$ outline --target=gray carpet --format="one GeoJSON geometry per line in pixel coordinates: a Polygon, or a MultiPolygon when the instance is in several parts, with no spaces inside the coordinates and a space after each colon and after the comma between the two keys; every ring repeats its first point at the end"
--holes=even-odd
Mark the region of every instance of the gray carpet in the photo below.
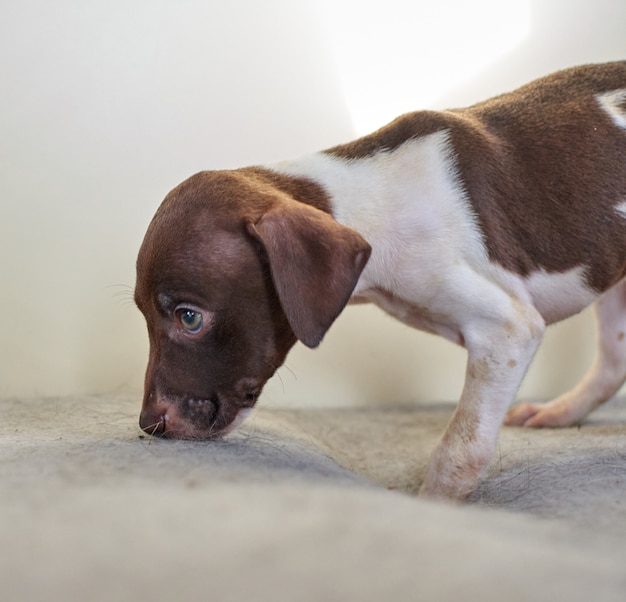
{"type": "Polygon", "coordinates": [[[137,426],[138,398],[120,395],[80,398],[0,401],[0,539],[2,546],[0,581],[3,600],[113,600],[326,601],[366,600],[506,600],[626,601],[626,400],[613,400],[578,428],[534,431],[516,428],[504,428],[488,478],[462,507],[415,499],[427,458],[450,417],[452,404],[376,409],[258,410],[240,430],[221,442],[164,441],[142,435],[137,426]]]}

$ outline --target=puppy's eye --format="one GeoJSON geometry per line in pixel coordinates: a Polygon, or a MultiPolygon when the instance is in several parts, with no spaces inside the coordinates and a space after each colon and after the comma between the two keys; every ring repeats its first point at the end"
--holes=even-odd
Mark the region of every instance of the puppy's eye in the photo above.
{"type": "Polygon", "coordinates": [[[203,323],[203,319],[202,314],[194,310],[187,308],[179,308],[176,313],[178,318],[184,330],[191,334],[197,334],[202,329],[203,323]]]}

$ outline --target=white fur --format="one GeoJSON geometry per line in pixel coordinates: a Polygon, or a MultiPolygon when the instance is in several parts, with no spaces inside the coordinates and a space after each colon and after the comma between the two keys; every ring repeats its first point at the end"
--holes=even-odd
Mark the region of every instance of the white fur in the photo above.
{"type": "Polygon", "coordinates": [[[584,276],[585,269],[582,265],[562,273],[548,273],[542,269],[531,274],[526,281],[526,285],[531,295],[534,304],[543,317],[547,324],[554,323],[577,313],[589,305],[597,298],[598,294],[587,286],[584,276]]]}
{"type": "Polygon", "coordinates": [[[615,206],[615,210],[618,214],[622,218],[626,219],[626,200],[622,201],[622,202],[615,206]]]}
{"type": "Polygon", "coordinates": [[[612,119],[616,126],[626,129],[626,109],[624,108],[626,101],[626,89],[619,89],[613,91],[597,95],[596,98],[600,106],[612,119]]]}
{"type": "Polygon", "coordinates": [[[451,158],[447,132],[442,131],[417,140],[409,141],[392,152],[384,152],[362,159],[349,161],[321,153],[310,156],[300,161],[275,164],[269,167],[285,174],[310,178],[321,184],[331,196],[334,216],[337,221],[359,232],[373,247],[370,259],[354,292],[355,296],[367,295],[371,288],[381,288],[426,305],[440,274],[457,258],[462,257],[475,263],[483,263],[488,259],[471,209],[459,181],[451,158]],[[424,281],[429,282],[428,290],[421,286],[424,281]]]}

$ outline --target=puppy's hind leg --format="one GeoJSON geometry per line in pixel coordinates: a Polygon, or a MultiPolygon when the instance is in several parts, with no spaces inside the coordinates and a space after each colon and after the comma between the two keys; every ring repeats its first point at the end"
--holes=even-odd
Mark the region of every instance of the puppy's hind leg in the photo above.
{"type": "Polygon", "coordinates": [[[580,383],[571,390],[546,404],[537,404],[525,403],[511,409],[504,423],[510,425],[534,427],[561,427],[576,424],[595,408],[612,397],[619,389],[626,379],[626,279],[622,281],[604,293],[595,303],[595,307],[598,330],[598,349],[594,363],[580,383]]]}

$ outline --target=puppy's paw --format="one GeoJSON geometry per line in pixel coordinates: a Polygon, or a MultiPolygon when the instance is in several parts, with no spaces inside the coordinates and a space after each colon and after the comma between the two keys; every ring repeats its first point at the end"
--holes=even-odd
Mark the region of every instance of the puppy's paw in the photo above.
{"type": "Polygon", "coordinates": [[[545,404],[527,403],[523,403],[509,410],[504,422],[508,426],[521,426],[533,428],[558,427],[562,427],[569,426],[575,422],[572,418],[570,410],[567,405],[559,403],[550,402],[545,404]]]}

